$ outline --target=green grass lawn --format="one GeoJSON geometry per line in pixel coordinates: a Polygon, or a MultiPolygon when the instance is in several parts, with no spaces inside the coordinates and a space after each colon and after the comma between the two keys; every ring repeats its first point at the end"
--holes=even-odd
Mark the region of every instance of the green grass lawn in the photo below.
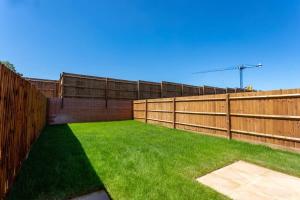
{"type": "Polygon", "coordinates": [[[113,199],[204,199],[226,199],[226,197],[195,181],[195,178],[227,165],[237,160],[243,160],[300,177],[300,155],[277,150],[273,150],[267,147],[208,136],[146,124],[134,121],[121,121],[119,122],[84,123],[64,125],[48,126],[34,145],[28,159],[24,164],[10,194],[8,199],[64,199],[100,189],[105,188],[113,199]]]}

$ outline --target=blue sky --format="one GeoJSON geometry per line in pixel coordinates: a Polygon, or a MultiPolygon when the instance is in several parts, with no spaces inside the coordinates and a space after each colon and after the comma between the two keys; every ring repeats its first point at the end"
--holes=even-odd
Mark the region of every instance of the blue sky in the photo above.
{"type": "Polygon", "coordinates": [[[0,60],[8,60],[16,66],[17,70],[26,76],[42,78],[58,79],[61,72],[70,72],[134,80],[159,81],[163,80],[198,85],[210,85],[222,87],[239,87],[238,71],[230,71],[207,74],[193,75],[193,72],[223,67],[228,67],[244,63],[256,64],[260,62],[266,65],[261,69],[250,69],[246,71],[244,85],[252,85],[257,89],[300,88],[300,1],[296,0],[283,1],[279,0],[208,0],[204,1],[174,0],[88,0],[0,0],[0,60]]]}

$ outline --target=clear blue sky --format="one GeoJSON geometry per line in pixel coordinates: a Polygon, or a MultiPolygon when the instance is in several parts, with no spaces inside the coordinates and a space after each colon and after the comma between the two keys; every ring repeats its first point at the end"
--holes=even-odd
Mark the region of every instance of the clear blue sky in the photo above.
{"type": "Polygon", "coordinates": [[[17,70],[26,76],[42,78],[58,79],[61,71],[135,80],[159,81],[163,80],[198,85],[211,85],[223,87],[237,87],[239,84],[238,71],[232,71],[201,75],[193,75],[192,72],[221,67],[228,67],[243,63],[255,64],[261,62],[266,66],[262,69],[256,70],[249,69],[245,74],[245,85],[250,84],[259,89],[295,88],[300,86],[300,0],[280,0],[208,0],[204,1],[174,0],[88,0],[0,0],[0,60],[8,60],[16,66],[17,70]]]}

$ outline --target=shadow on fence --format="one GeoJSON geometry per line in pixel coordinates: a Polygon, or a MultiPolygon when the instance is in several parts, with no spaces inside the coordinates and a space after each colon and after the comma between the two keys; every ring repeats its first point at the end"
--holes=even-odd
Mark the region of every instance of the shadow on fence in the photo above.
{"type": "Polygon", "coordinates": [[[11,191],[8,196],[8,199],[48,199],[50,197],[54,199],[67,199],[79,195],[78,191],[82,191],[82,194],[87,193],[101,189],[104,189],[103,183],[96,173],[79,141],[73,133],[68,125],[58,125],[56,126],[48,126],[38,140],[32,147],[28,160],[25,161],[11,191]]]}

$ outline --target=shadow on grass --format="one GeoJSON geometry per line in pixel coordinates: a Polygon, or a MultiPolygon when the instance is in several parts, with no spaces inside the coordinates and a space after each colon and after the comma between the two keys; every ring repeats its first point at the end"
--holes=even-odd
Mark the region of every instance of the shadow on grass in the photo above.
{"type": "Polygon", "coordinates": [[[32,148],[28,158],[24,163],[18,176],[8,197],[8,199],[66,199],[104,188],[103,184],[90,163],[80,143],[68,125],[59,125],[57,126],[48,126],[46,128],[32,148]]]}

